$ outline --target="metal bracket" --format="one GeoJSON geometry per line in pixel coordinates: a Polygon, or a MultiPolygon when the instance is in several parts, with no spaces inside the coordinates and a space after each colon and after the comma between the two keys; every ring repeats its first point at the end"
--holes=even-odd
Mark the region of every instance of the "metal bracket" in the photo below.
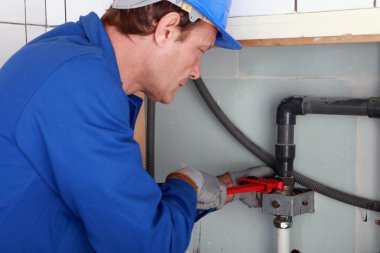
{"type": "MultiPolygon", "coordinates": [[[[314,213],[314,191],[305,191],[307,192],[302,192],[293,196],[288,196],[280,194],[263,194],[262,206],[263,212],[274,215],[287,216],[293,216],[300,215],[306,213],[314,213]]],[[[297,190],[294,191],[297,192],[297,190]]]]}

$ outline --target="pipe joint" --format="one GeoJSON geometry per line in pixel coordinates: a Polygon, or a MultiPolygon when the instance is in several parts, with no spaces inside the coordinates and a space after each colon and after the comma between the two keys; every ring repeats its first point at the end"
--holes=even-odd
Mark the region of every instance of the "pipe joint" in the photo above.
{"type": "Polygon", "coordinates": [[[282,216],[278,215],[277,217],[276,215],[273,221],[273,225],[277,228],[282,229],[287,229],[291,228],[293,224],[292,217],[290,216],[282,216]]]}
{"type": "Polygon", "coordinates": [[[380,97],[373,97],[369,99],[368,104],[368,116],[371,118],[380,118],[380,97]]]}
{"type": "Polygon", "coordinates": [[[279,176],[285,178],[289,177],[293,177],[293,162],[295,158],[295,150],[296,148],[294,144],[288,145],[275,144],[275,148],[276,164],[276,169],[279,176]]]}
{"type": "Polygon", "coordinates": [[[303,101],[303,97],[297,97],[291,96],[293,97],[289,97],[282,100],[277,109],[277,124],[280,125],[295,125],[296,123],[296,116],[299,115],[304,115],[302,107],[303,101]]]}

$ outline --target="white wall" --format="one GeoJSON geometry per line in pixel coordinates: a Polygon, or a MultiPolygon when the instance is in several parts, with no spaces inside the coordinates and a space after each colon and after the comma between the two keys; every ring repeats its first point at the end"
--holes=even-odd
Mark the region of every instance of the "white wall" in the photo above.
{"type": "MultiPolygon", "coordinates": [[[[376,1],[372,0],[233,0],[230,14],[234,17],[241,16],[249,16],[281,14],[298,13],[310,12],[331,11],[342,10],[371,8],[375,7],[376,1]]],[[[380,3],[377,3],[377,7],[379,7],[380,3]]]]}

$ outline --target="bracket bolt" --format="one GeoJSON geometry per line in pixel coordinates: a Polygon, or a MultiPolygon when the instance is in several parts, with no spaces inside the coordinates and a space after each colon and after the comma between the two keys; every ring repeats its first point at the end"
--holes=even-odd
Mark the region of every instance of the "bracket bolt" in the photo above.
{"type": "Polygon", "coordinates": [[[272,207],[277,209],[278,208],[281,206],[279,202],[277,201],[273,201],[272,203],[272,207]]]}
{"type": "Polygon", "coordinates": [[[305,201],[302,201],[302,205],[304,206],[308,206],[309,202],[307,200],[303,200],[305,201]]]}

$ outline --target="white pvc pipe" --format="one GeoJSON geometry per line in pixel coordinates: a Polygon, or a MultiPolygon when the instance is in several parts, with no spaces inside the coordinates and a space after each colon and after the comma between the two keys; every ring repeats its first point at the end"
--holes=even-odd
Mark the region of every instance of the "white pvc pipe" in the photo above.
{"type": "Polygon", "coordinates": [[[274,228],[276,229],[277,245],[277,253],[290,253],[290,248],[289,241],[290,243],[290,238],[289,233],[290,235],[290,229],[286,229],[274,228]]]}

